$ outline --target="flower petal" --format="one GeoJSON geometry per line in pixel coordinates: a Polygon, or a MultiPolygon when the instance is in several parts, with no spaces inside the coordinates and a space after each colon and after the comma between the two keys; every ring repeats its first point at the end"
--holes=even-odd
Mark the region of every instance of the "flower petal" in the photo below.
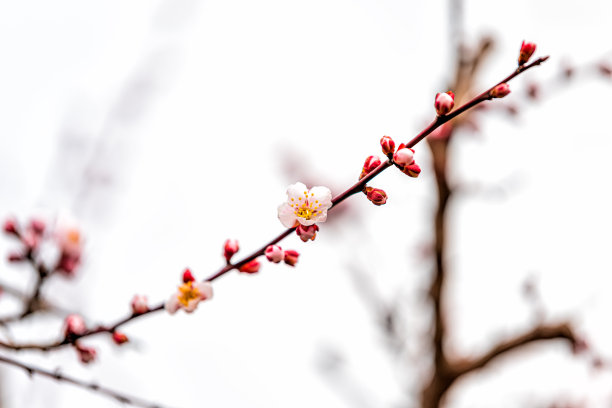
{"type": "Polygon", "coordinates": [[[308,190],[304,184],[300,182],[296,182],[295,184],[290,185],[287,189],[288,202],[291,202],[292,197],[295,201],[297,201],[301,198],[303,201],[304,197],[304,192],[308,190]]]}
{"type": "Polygon", "coordinates": [[[174,314],[180,307],[180,303],[178,300],[178,294],[174,294],[166,301],[165,305],[165,309],[171,314],[174,314]]]}
{"type": "Polygon", "coordinates": [[[294,212],[289,203],[282,203],[278,208],[278,217],[281,223],[287,228],[292,228],[295,224],[296,220],[296,216],[294,212]]]}
{"type": "Polygon", "coordinates": [[[212,286],[209,282],[203,281],[205,282],[200,282],[195,285],[194,286],[199,290],[200,294],[200,300],[205,300],[209,299],[213,297],[213,290],[212,286]]]}
{"type": "Polygon", "coordinates": [[[332,195],[330,189],[326,187],[322,186],[316,186],[311,188],[309,192],[309,201],[315,201],[313,200],[319,201],[319,204],[321,204],[321,207],[326,207],[325,209],[331,208],[332,200],[332,195]]]}

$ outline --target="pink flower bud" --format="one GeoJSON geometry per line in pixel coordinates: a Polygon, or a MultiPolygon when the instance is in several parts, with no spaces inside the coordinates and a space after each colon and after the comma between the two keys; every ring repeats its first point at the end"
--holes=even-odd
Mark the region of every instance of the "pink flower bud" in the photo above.
{"type": "Polygon", "coordinates": [[[227,239],[224,245],[224,257],[226,258],[227,262],[230,262],[230,260],[233,256],[235,254],[239,251],[239,245],[237,240],[229,239],[227,239]]]}
{"type": "Polygon", "coordinates": [[[62,274],[67,277],[71,277],[75,275],[75,271],[80,261],[80,257],[75,257],[67,253],[62,253],[59,261],[55,269],[62,274]]]}
{"type": "Polygon", "coordinates": [[[276,263],[278,263],[283,260],[283,251],[280,246],[274,245],[270,245],[266,248],[265,253],[265,255],[267,259],[271,262],[276,263]]]}
{"type": "Polygon", "coordinates": [[[414,162],[414,151],[408,148],[403,147],[405,148],[398,149],[398,151],[394,154],[393,159],[396,164],[402,168],[414,162]]]}
{"type": "Polygon", "coordinates": [[[196,281],[192,274],[189,268],[186,268],[183,274],[183,276],[182,278],[184,283],[196,281]]]}
{"type": "Polygon", "coordinates": [[[80,361],[85,364],[88,364],[94,361],[96,357],[96,351],[94,348],[82,346],[78,344],[76,346],[76,350],[78,354],[80,361]]]}
{"type": "Polygon", "coordinates": [[[407,166],[403,169],[403,172],[409,176],[414,178],[418,177],[421,171],[420,167],[415,163],[412,164],[407,166]]]}
{"type": "Polygon", "coordinates": [[[17,227],[17,223],[15,219],[13,218],[8,218],[4,223],[3,228],[5,233],[14,235],[18,235],[17,227]]]}
{"type": "Polygon", "coordinates": [[[239,269],[240,272],[247,273],[251,274],[256,273],[259,271],[261,265],[259,261],[255,259],[241,266],[239,269]]]}
{"type": "Polygon", "coordinates": [[[286,250],[284,254],[284,262],[289,265],[291,266],[295,266],[298,260],[299,255],[300,255],[297,251],[293,250],[286,250]]]}
{"type": "Polygon", "coordinates": [[[507,83],[503,83],[498,85],[491,90],[490,95],[493,98],[502,98],[509,94],[511,91],[509,86],[507,83]]]}
{"type": "Polygon", "coordinates": [[[34,218],[34,219],[30,220],[29,229],[30,227],[31,231],[38,235],[42,235],[44,232],[46,225],[44,221],[43,220],[34,218]]]}
{"type": "Polygon", "coordinates": [[[87,331],[85,323],[83,319],[80,315],[76,314],[69,314],[65,319],[65,327],[64,331],[65,337],[75,336],[79,336],[83,334],[87,331]]]}
{"type": "Polygon", "coordinates": [[[394,153],[395,149],[395,143],[391,137],[387,136],[383,136],[380,141],[383,153],[388,156],[394,153]]]}
{"type": "Polygon", "coordinates": [[[518,61],[518,65],[520,66],[526,63],[531,57],[535,51],[536,49],[536,44],[523,41],[520,50],[518,61]]]}
{"type": "Polygon", "coordinates": [[[366,187],[366,194],[368,199],[374,204],[378,206],[385,204],[387,200],[387,195],[385,191],[381,189],[366,187]]]}
{"type": "Polygon", "coordinates": [[[300,224],[296,229],[297,234],[303,242],[307,242],[309,240],[313,240],[316,238],[316,234],[319,230],[319,227],[315,224],[314,224],[310,226],[304,226],[300,224]]]}
{"type": "Polygon", "coordinates": [[[453,109],[454,105],[454,93],[450,91],[449,92],[436,94],[435,101],[435,108],[438,115],[441,116],[445,115],[453,109]]]}
{"type": "Polygon", "coordinates": [[[123,333],[115,331],[115,332],[112,333],[112,338],[115,344],[120,345],[121,345],[128,342],[129,340],[127,336],[123,333]]]}
{"type": "Polygon", "coordinates": [[[381,164],[381,159],[377,156],[369,156],[366,160],[363,167],[360,177],[360,180],[375,169],[381,164]]]}
{"type": "Polygon", "coordinates": [[[149,309],[147,296],[141,295],[134,295],[134,296],[131,301],[131,306],[133,314],[141,314],[146,313],[149,309]]]}

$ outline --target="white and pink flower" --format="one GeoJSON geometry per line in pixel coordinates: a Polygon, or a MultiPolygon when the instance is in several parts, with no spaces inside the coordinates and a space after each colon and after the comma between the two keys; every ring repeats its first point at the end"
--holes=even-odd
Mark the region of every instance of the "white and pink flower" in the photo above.
{"type": "Polygon", "coordinates": [[[302,182],[298,182],[289,186],[287,190],[288,201],[278,206],[278,218],[285,227],[290,228],[294,227],[299,224],[309,226],[319,222],[325,222],[327,218],[327,211],[332,205],[332,196],[331,192],[327,187],[319,186],[312,187],[309,191],[302,182]]]}
{"type": "Polygon", "coordinates": [[[146,295],[134,295],[134,296],[131,301],[131,305],[132,311],[135,314],[142,314],[148,312],[149,309],[148,304],[148,299],[146,295]]]}
{"type": "Polygon", "coordinates": [[[212,298],[213,294],[212,285],[208,282],[197,282],[190,280],[178,287],[178,291],[169,298],[165,305],[165,309],[171,314],[173,314],[181,308],[185,310],[185,312],[190,313],[194,311],[200,302],[212,298]]]}

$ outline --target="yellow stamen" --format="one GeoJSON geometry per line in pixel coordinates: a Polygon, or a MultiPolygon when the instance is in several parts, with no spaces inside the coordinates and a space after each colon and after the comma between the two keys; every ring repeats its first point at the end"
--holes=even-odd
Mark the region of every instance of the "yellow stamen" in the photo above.
{"type": "Polygon", "coordinates": [[[201,293],[198,288],[193,286],[193,280],[185,283],[178,288],[180,293],[178,296],[178,300],[184,307],[188,307],[189,302],[200,297],[201,293]]]}

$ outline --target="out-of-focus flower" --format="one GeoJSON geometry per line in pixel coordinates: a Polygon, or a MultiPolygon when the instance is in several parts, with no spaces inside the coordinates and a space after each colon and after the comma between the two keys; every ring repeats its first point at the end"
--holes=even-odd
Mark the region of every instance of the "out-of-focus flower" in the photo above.
{"type": "Polygon", "coordinates": [[[79,336],[85,333],[87,330],[85,323],[83,319],[80,315],[76,314],[70,314],[65,318],[64,331],[65,337],[75,336],[79,336]]]}
{"type": "Polygon", "coordinates": [[[293,228],[298,223],[305,226],[309,226],[319,222],[325,222],[327,217],[327,211],[332,205],[332,197],[331,192],[327,187],[319,186],[314,186],[309,191],[303,183],[298,182],[289,186],[287,190],[288,201],[278,206],[278,215],[279,219],[284,226],[288,228],[293,228]]]}
{"type": "Polygon", "coordinates": [[[239,244],[237,240],[232,239],[228,239],[225,241],[224,248],[224,256],[226,259],[229,263],[234,254],[236,254],[239,250],[239,244]]]}
{"type": "Polygon", "coordinates": [[[112,338],[115,344],[116,343],[117,345],[121,345],[128,342],[129,340],[127,336],[124,333],[115,331],[115,332],[112,333],[112,338]]]}
{"type": "Polygon", "coordinates": [[[95,361],[96,355],[97,353],[95,348],[83,346],[79,344],[76,344],[76,349],[79,358],[82,363],[87,364],[91,363],[91,362],[95,361]]]}
{"type": "Polygon", "coordinates": [[[182,308],[188,313],[194,312],[200,302],[209,299],[213,296],[213,292],[212,285],[208,282],[202,282],[188,281],[178,287],[178,291],[170,297],[165,304],[165,308],[170,314],[174,314],[177,310],[182,308]]]}
{"type": "Polygon", "coordinates": [[[59,224],[54,235],[58,246],[60,250],[60,258],[56,267],[57,271],[64,273],[65,275],[72,276],[80,262],[83,244],[83,239],[80,231],[74,224],[59,224]]]}
{"type": "Polygon", "coordinates": [[[283,251],[280,246],[274,245],[269,245],[265,250],[264,254],[269,261],[274,263],[278,263],[283,260],[283,251]]]}
{"type": "Polygon", "coordinates": [[[297,251],[293,250],[286,250],[284,254],[284,262],[289,265],[291,266],[295,266],[298,260],[299,255],[300,255],[297,251]]]}
{"type": "Polygon", "coordinates": [[[245,273],[253,274],[258,272],[261,266],[260,262],[256,259],[254,259],[239,267],[239,271],[245,273]]]}
{"type": "Polygon", "coordinates": [[[520,50],[518,60],[518,65],[520,66],[526,63],[531,57],[535,51],[536,49],[536,45],[535,43],[527,42],[523,41],[520,50]]]}
{"type": "Polygon", "coordinates": [[[46,223],[41,219],[37,218],[34,218],[30,220],[29,229],[33,232],[38,235],[42,235],[44,232],[46,227],[46,223]]]}
{"type": "Polygon", "coordinates": [[[391,137],[389,136],[383,136],[380,141],[383,153],[388,156],[394,153],[395,149],[395,143],[391,137]]]}
{"type": "Polygon", "coordinates": [[[438,115],[441,116],[445,115],[453,109],[454,105],[454,93],[449,91],[450,92],[436,94],[435,101],[435,108],[438,115]]]}
{"type": "Polygon", "coordinates": [[[369,200],[374,204],[378,206],[385,204],[387,200],[387,195],[385,191],[381,189],[369,187],[366,187],[366,195],[369,200]]]}
{"type": "Polygon", "coordinates": [[[502,98],[509,94],[511,91],[509,85],[506,83],[502,83],[493,88],[490,93],[491,97],[496,98],[502,98]]]}
{"type": "Polygon", "coordinates": [[[307,242],[309,240],[313,240],[316,238],[316,234],[319,230],[319,228],[315,223],[314,225],[306,226],[300,225],[296,228],[296,232],[297,234],[303,242],[307,242]]]}
{"type": "Polygon", "coordinates": [[[17,227],[17,223],[16,219],[11,217],[11,218],[6,219],[3,225],[3,229],[5,233],[14,235],[18,235],[17,227]]]}
{"type": "Polygon", "coordinates": [[[134,296],[131,301],[131,305],[132,311],[135,314],[141,314],[146,313],[149,309],[147,296],[143,295],[134,295],[134,296]]]}

